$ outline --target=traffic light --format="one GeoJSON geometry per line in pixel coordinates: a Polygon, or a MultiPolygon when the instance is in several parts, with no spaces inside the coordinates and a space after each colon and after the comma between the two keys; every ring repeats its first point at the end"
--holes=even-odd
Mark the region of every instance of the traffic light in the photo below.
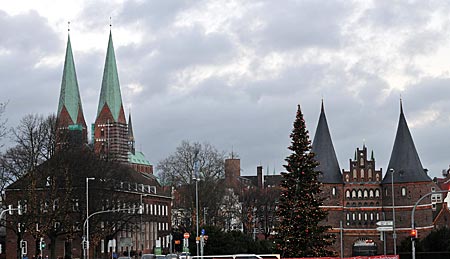
{"type": "Polygon", "coordinates": [[[40,240],[40,250],[41,250],[45,249],[46,245],[46,244],[43,237],[41,237],[40,240]]]}
{"type": "Polygon", "coordinates": [[[410,231],[410,235],[411,239],[416,239],[418,236],[418,231],[415,229],[411,229],[410,231]]]}

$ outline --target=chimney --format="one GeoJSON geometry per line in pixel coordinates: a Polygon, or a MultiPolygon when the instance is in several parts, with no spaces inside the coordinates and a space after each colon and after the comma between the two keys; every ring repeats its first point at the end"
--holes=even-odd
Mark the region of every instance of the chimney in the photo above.
{"type": "Polygon", "coordinates": [[[258,187],[259,189],[263,189],[264,188],[263,177],[263,167],[261,166],[257,166],[257,173],[258,187]]]}
{"type": "Polygon", "coordinates": [[[225,162],[225,183],[226,187],[232,188],[236,188],[238,185],[238,179],[240,176],[240,159],[232,158],[230,159],[226,159],[225,162]]]}

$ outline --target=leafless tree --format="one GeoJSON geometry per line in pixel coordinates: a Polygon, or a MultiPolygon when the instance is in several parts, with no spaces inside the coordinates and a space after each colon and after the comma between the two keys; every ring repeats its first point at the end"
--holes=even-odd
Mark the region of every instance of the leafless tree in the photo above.
{"type": "Polygon", "coordinates": [[[4,145],[4,142],[3,144],[2,139],[6,136],[7,132],[6,124],[8,119],[4,118],[4,115],[7,103],[0,103],[0,147],[1,149],[4,145]]]}
{"type": "Polygon", "coordinates": [[[12,140],[15,145],[5,151],[1,159],[0,164],[2,176],[2,185],[6,185],[17,179],[26,173],[34,170],[39,165],[50,158],[54,154],[55,132],[55,116],[51,115],[45,118],[40,115],[27,115],[22,119],[17,127],[12,129],[12,140]]]}
{"type": "Polygon", "coordinates": [[[198,179],[199,216],[201,223],[213,224],[217,216],[220,209],[220,203],[224,195],[224,186],[223,182],[224,176],[224,168],[225,154],[219,151],[209,143],[201,144],[197,142],[191,143],[188,141],[183,141],[173,154],[158,163],[157,170],[160,180],[163,184],[175,187],[177,194],[174,203],[174,208],[181,208],[188,212],[186,215],[191,215],[191,228],[195,218],[196,209],[195,199],[196,195],[195,190],[195,179],[198,179]],[[199,175],[195,177],[194,168],[194,160],[198,158],[198,171],[199,175]]]}
{"type": "MultiPolygon", "coordinates": [[[[67,240],[66,245],[67,256],[71,256],[72,249],[70,240],[80,240],[85,219],[86,204],[86,178],[96,178],[90,184],[90,191],[95,193],[95,198],[90,195],[89,208],[90,212],[116,208],[125,204],[131,208],[139,202],[135,195],[131,197],[117,191],[118,183],[123,183],[130,179],[131,170],[129,167],[98,159],[96,155],[82,147],[75,149],[60,151],[48,160],[23,176],[7,188],[7,204],[15,204],[22,203],[26,209],[22,215],[7,220],[7,227],[17,235],[17,242],[18,246],[24,232],[29,233],[37,242],[41,236],[50,239],[49,247],[52,259],[56,258],[55,240],[67,240]]],[[[100,240],[106,236],[113,236],[119,231],[123,230],[127,223],[133,222],[137,217],[135,213],[110,213],[106,216],[93,217],[90,221],[92,226],[91,243],[94,247],[99,244],[100,240]]]]}

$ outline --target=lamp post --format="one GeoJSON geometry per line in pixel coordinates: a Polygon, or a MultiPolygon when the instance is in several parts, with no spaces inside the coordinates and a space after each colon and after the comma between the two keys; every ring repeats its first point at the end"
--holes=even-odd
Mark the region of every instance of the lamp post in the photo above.
{"type": "MultiPolygon", "coordinates": [[[[415,214],[416,208],[422,200],[423,200],[427,197],[433,194],[440,193],[449,193],[450,191],[450,190],[443,190],[439,191],[433,191],[428,193],[424,195],[418,200],[417,201],[414,206],[411,215],[411,230],[415,229],[416,228],[415,223],[415,214]]],[[[415,244],[415,238],[413,238],[411,243],[412,249],[412,259],[415,259],[416,257],[415,244]]]]}
{"type": "Polygon", "coordinates": [[[199,240],[197,240],[197,239],[199,236],[199,213],[198,209],[199,205],[198,196],[198,172],[199,171],[198,158],[197,158],[199,151],[197,148],[194,152],[194,178],[196,191],[196,248],[197,252],[196,254],[198,257],[199,253],[199,240]]]}
{"type": "Polygon", "coordinates": [[[85,251],[85,258],[88,259],[89,257],[89,180],[95,180],[95,178],[90,177],[92,178],[87,177],[86,180],[86,235],[85,237],[86,247],[84,251],[85,251]]]}
{"type": "Polygon", "coordinates": [[[143,196],[148,196],[145,194],[140,194],[140,226],[139,225],[140,233],[140,247],[142,254],[145,246],[144,241],[144,237],[142,229],[142,215],[144,211],[143,196]]]}
{"type": "Polygon", "coordinates": [[[397,239],[396,233],[396,229],[395,220],[396,222],[395,215],[395,205],[394,186],[394,176],[395,170],[392,168],[388,170],[391,174],[391,183],[392,201],[392,205],[393,223],[393,247],[394,255],[396,255],[396,237],[397,239]]]}

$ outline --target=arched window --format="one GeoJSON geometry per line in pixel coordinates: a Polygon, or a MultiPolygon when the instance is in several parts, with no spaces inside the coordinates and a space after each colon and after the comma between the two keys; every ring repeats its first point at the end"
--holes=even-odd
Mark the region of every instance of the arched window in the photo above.
{"type": "Polygon", "coordinates": [[[356,190],[352,190],[352,198],[356,198],[357,197],[356,192],[356,190]]]}
{"type": "Polygon", "coordinates": [[[361,213],[358,213],[358,219],[360,222],[361,218],[362,220],[361,213]]]}
{"type": "MultiPolygon", "coordinates": [[[[364,159],[362,156],[360,159],[360,165],[363,166],[364,164],[364,159]]],[[[362,153],[361,156],[363,155],[362,153]]]]}
{"type": "Polygon", "coordinates": [[[365,176],[364,169],[361,169],[360,172],[361,181],[362,180],[366,177],[365,176]]]}
{"type": "Polygon", "coordinates": [[[368,193],[367,189],[365,189],[363,195],[364,198],[367,198],[368,197],[368,193]]]}
{"type": "Polygon", "coordinates": [[[357,179],[357,173],[356,169],[353,169],[353,179],[357,179]]]}
{"type": "Polygon", "coordinates": [[[364,220],[367,221],[368,219],[368,214],[366,213],[364,213],[364,220]]]}
{"type": "Polygon", "coordinates": [[[346,182],[349,182],[349,174],[346,174],[345,177],[346,182]]]}
{"type": "Polygon", "coordinates": [[[375,191],[375,197],[380,197],[380,191],[381,190],[377,189],[375,191]]]}
{"type": "Polygon", "coordinates": [[[346,190],[346,198],[350,198],[350,190],[346,190]]]}
{"type": "Polygon", "coordinates": [[[352,219],[353,221],[356,220],[356,214],[354,213],[352,213],[352,219]]]}
{"type": "Polygon", "coordinates": [[[373,213],[370,213],[370,220],[373,221],[374,217],[373,213]]]}
{"type": "Polygon", "coordinates": [[[350,214],[348,212],[346,215],[346,220],[349,221],[350,219],[350,214]]]}
{"type": "Polygon", "coordinates": [[[380,217],[379,218],[379,213],[376,213],[376,220],[378,221],[380,217]]]}
{"type": "Polygon", "coordinates": [[[358,190],[358,198],[362,198],[362,190],[358,190]]]}
{"type": "Polygon", "coordinates": [[[380,181],[380,177],[379,173],[376,173],[376,181],[380,181]]]}
{"type": "Polygon", "coordinates": [[[368,176],[369,180],[372,180],[373,175],[372,174],[372,169],[368,169],[368,176]]]}
{"type": "Polygon", "coordinates": [[[372,197],[370,198],[374,197],[374,194],[373,189],[370,189],[369,192],[369,197],[372,197]]]}
{"type": "Polygon", "coordinates": [[[336,187],[333,187],[332,190],[332,195],[335,196],[336,194],[336,187]]]}
{"type": "Polygon", "coordinates": [[[402,187],[401,190],[401,194],[402,196],[406,196],[407,191],[406,193],[406,187],[402,187]]]}

